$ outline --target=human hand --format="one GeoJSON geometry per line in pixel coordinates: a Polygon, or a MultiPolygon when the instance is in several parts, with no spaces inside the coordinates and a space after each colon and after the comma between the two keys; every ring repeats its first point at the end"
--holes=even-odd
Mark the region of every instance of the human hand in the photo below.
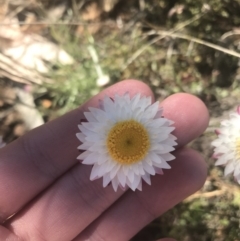
{"type": "Polygon", "coordinates": [[[206,176],[206,166],[200,154],[183,146],[201,134],[208,125],[208,113],[204,104],[197,98],[188,94],[176,94],[169,97],[160,104],[164,107],[164,117],[174,121],[176,129],[173,133],[177,138],[178,146],[174,154],[177,160],[171,161],[171,170],[164,170],[164,175],[157,175],[153,177],[151,186],[143,184],[143,191],[132,192],[131,190],[114,192],[111,185],[103,189],[101,180],[89,181],[91,166],[81,165],[76,158],[79,154],[77,148],[79,142],[75,136],[78,131],[77,126],[84,117],[83,113],[90,106],[98,106],[98,101],[106,95],[110,96],[116,93],[123,94],[128,92],[132,95],[139,93],[153,97],[151,90],[144,83],[132,80],[120,82],[106,89],[79,108],[59,118],[33,130],[0,150],[0,220],[2,224],[0,228],[0,241],[43,241],[77,241],[90,240],[113,241],[127,241],[147,224],[199,189],[204,183],[206,176]]]}

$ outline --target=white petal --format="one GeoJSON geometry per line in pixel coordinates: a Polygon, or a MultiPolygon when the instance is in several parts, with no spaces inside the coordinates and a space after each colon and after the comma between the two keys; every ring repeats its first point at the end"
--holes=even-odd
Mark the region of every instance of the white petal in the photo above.
{"type": "Polygon", "coordinates": [[[234,165],[231,163],[230,163],[225,167],[224,174],[226,176],[231,173],[232,173],[234,169],[234,165]]]}
{"type": "Polygon", "coordinates": [[[134,110],[136,106],[139,101],[140,97],[140,93],[139,93],[133,97],[131,103],[132,112],[134,110]]]}
{"type": "Polygon", "coordinates": [[[98,158],[97,161],[98,165],[102,165],[103,163],[107,162],[107,158],[108,158],[106,154],[98,154],[98,158]]]}
{"type": "MultiPolygon", "coordinates": [[[[154,133],[156,134],[151,134],[150,139],[151,137],[151,142],[155,144],[152,145],[156,146],[154,145],[158,145],[158,143],[166,140],[167,138],[168,140],[168,135],[166,134],[160,134],[154,133]]],[[[158,149],[156,148],[151,148],[154,149],[158,149]]]]}
{"type": "Polygon", "coordinates": [[[135,108],[135,109],[132,113],[132,118],[135,120],[140,121],[140,123],[142,123],[141,120],[141,116],[140,116],[142,112],[142,109],[139,107],[135,108]]]}
{"type": "Polygon", "coordinates": [[[215,164],[216,166],[221,165],[223,165],[227,163],[229,159],[232,159],[227,157],[230,156],[232,156],[232,153],[229,154],[231,155],[227,154],[229,155],[224,155],[220,156],[215,164]]]}
{"type": "Polygon", "coordinates": [[[222,145],[218,147],[216,147],[214,151],[219,153],[223,153],[221,154],[229,152],[230,150],[229,146],[226,144],[224,145],[222,145]]]}
{"type": "Polygon", "coordinates": [[[147,184],[151,185],[151,181],[150,176],[148,173],[144,173],[146,174],[142,176],[142,178],[147,184]]]}
{"type": "Polygon", "coordinates": [[[170,153],[164,153],[166,154],[161,154],[161,157],[166,161],[170,161],[175,159],[175,156],[170,153]]]}
{"type": "Polygon", "coordinates": [[[138,106],[141,106],[144,111],[150,104],[151,106],[151,97],[149,96],[147,97],[145,97],[141,98],[138,104],[138,106]]]}
{"type": "Polygon", "coordinates": [[[109,174],[105,174],[103,177],[103,187],[105,187],[110,183],[111,179],[109,174]]]}
{"type": "Polygon", "coordinates": [[[156,163],[155,161],[154,166],[165,169],[171,169],[171,167],[167,162],[163,161],[160,163],[156,163]]]}
{"type": "Polygon", "coordinates": [[[96,122],[97,120],[96,119],[91,112],[84,112],[84,114],[86,118],[89,122],[96,122]]]}
{"type": "Polygon", "coordinates": [[[141,191],[142,191],[142,181],[141,178],[138,186],[137,189],[141,191]]]}
{"type": "Polygon", "coordinates": [[[133,172],[137,175],[139,175],[139,170],[138,163],[132,165],[133,172]]]}
{"type": "Polygon", "coordinates": [[[115,112],[114,106],[114,102],[107,96],[105,96],[104,99],[103,106],[106,113],[111,113],[115,112]]]}
{"type": "Polygon", "coordinates": [[[122,169],[125,175],[128,176],[128,172],[129,170],[128,166],[124,166],[126,165],[122,166],[122,169]]]}
{"type": "Polygon", "coordinates": [[[110,173],[110,177],[113,179],[117,174],[118,170],[120,169],[120,165],[115,165],[111,171],[110,173]]]}
{"type": "Polygon", "coordinates": [[[120,169],[117,174],[117,175],[119,182],[122,186],[123,187],[125,187],[126,183],[126,177],[123,172],[122,169],[120,169]]]}
{"type": "MultiPolygon", "coordinates": [[[[87,129],[91,131],[92,131],[95,125],[94,126],[94,122],[88,123],[90,122],[83,122],[81,123],[82,125],[83,126],[87,129]]],[[[97,122],[96,123],[97,125],[97,122]]]]}
{"type": "Polygon", "coordinates": [[[162,168],[157,167],[155,166],[154,168],[156,173],[162,175],[163,175],[163,171],[162,168]]]}
{"type": "Polygon", "coordinates": [[[160,107],[156,114],[154,118],[154,119],[159,118],[161,118],[162,117],[163,109],[161,108],[160,107]]]}
{"type": "Polygon", "coordinates": [[[85,151],[81,153],[77,158],[77,159],[82,160],[83,160],[93,152],[87,151],[85,151]]]}
{"type": "MultiPolygon", "coordinates": [[[[148,155],[147,155],[142,163],[145,161],[145,163],[146,161],[148,165],[152,166],[152,162],[150,157],[150,153],[149,151],[148,155]]],[[[143,165],[142,166],[143,168],[143,165]]]]}
{"type": "Polygon", "coordinates": [[[107,170],[105,171],[110,173],[112,170],[117,164],[111,160],[106,160],[108,161],[104,164],[106,169],[107,170]]]}
{"type": "Polygon", "coordinates": [[[85,137],[85,139],[86,141],[94,143],[95,142],[105,142],[105,135],[101,134],[97,135],[95,134],[93,135],[89,135],[85,137]]]}
{"type": "Polygon", "coordinates": [[[173,140],[177,140],[177,137],[173,136],[175,135],[169,134],[169,138],[173,140]]]}
{"type": "Polygon", "coordinates": [[[93,115],[96,120],[97,118],[97,121],[102,122],[103,122],[107,120],[108,120],[108,118],[105,111],[103,111],[103,110],[92,107],[89,107],[89,109],[93,115]]]}
{"type": "Polygon", "coordinates": [[[93,152],[101,149],[105,149],[105,143],[99,142],[95,143],[93,143],[91,147],[87,149],[93,152]]]}
{"type": "Polygon", "coordinates": [[[155,171],[153,167],[148,164],[147,162],[143,162],[143,167],[145,171],[152,175],[155,175],[155,171]]]}
{"type": "Polygon", "coordinates": [[[138,165],[139,173],[141,176],[145,174],[145,172],[143,168],[142,163],[139,163],[138,165]]]}
{"type": "Polygon", "coordinates": [[[95,164],[92,169],[90,176],[90,179],[91,181],[97,179],[98,177],[98,171],[100,166],[99,166],[96,164],[95,164]]]}
{"type": "Polygon", "coordinates": [[[161,163],[162,161],[162,160],[161,156],[157,155],[155,152],[151,151],[149,154],[149,159],[150,157],[152,162],[161,163]]]}
{"type": "Polygon", "coordinates": [[[78,147],[79,150],[88,150],[90,148],[91,144],[92,143],[86,142],[85,142],[79,146],[78,147]]]}
{"type": "Polygon", "coordinates": [[[128,102],[126,103],[129,104],[130,104],[130,97],[129,92],[126,92],[124,95],[124,101],[128,102]]]}
{"type": "Polygon", "coordinates": [[[134,175],[134,182],[133,180],[132,184],[130,188],[134,191],[136,190],[139,185],[140,181],[141,181],[141,177],[137,175],[134,175]]]}
{"type": "Polygon", "coordinates": [[[152,119],[156,114],[158,110],[159,106],[159,101],[156,102],[150,106],[145,110],[145,115],[150,119],[152,119]]]}
{"type": "Polygon", "coordinates": [[[159,154],[165,154],[175,150],[176,149],[171,146],[166,145],[164,144],[160,144],[161,148],[160,150],[160,146],[158,150],[156,150],[156,153],[159,154]]]}
{"type": "Polygon", "coordinates": [[[134,180],[134,175],[135,177],[134,173],[135,172],[129,169],[128,174],[128,176],[127,177],[131,184],[134,180]]]}
{"type": "Polygon", "coordinates": [[[108,125],[109,125],[110,120],[106,120],[103,122],[92,122],[90,123],[86,122],[82,122],[82,126],[83,126],[87,129],[91,131],[89,134],[101,134],[105,133],[101,130],[105,130],[107,126],[108,125]],[[92,132],[94,133],[91,133],[92,132]]]}
{"type": "Polygon", "coordinates": [[[107,171],[106,170],[105,165],[98,165],[99,167],[98,173],[98,177],[103,177],[106,173],[107,175],[107,171]]]}
{"type": "Polygon", "coordinates": [[[236,176],[238,177],[235,177],[239,185],[240,183],[240,175],[236,176]]]}
{"type": "Polygon", "coordinates": [[[85,135],[82,133],[76,133],[77,138],[83,143],[85,140],[85,135]]]}
{"type": "Polygon", "coordinates": [[[173,140],[169,139],[165,140],[164,139],[164,144],[172,146],[176,146],[177,144],[177,142],[173,140]]]}
{"type": "Polygon", "coordinates": [[[221,139],[218,139],[214,140],[211,144],[216,147],[220,145],[222,142],[222,140],[221,139]]]}
{"type": "Polygon", "coordinates": [[[87,129],[82,125],[78,125],[78,127],[82,133],[86,136],[90,134],[94,134],[95,133],[87,129]]]}
{"type": "Polygon", "coordinates": [[[119,183],[117,178],[114,178],[112,181],[112,185],[115,192],[117,192],[118,187],[119,183]]]}
{"type": "Polygon", "coordinates": [[[97,153],[93,152],[94,153],[90,153],[87,157],[86,156],[82,162],[82,164],[86,164],[89,165],[95,164],[97,161],[98,157],[97,153]]]}
{"type": "Polygon", "coordinates": [[[151,128],[156,128],[156,129],[160,127],[165,123],[167,122],[167,119],[163,118],[157,118],[159,119],[154,119],[148,122],[146,126],[149,126],[151,128]]]}
{"type": "Polygon", "coordinates": [[[236,176],[240,175],[240,164],[239,164],[235,167],[233,175],[236,177],[236,176]]]}

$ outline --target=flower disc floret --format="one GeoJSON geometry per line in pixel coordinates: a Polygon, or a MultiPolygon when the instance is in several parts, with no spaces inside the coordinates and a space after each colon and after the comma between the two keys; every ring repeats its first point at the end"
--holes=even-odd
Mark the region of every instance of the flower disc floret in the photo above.
{"type": "Polygon", "coordinates": [[[162,169],[170,169],[168,162],[176,158],[169,152],[173,151],[176,144],[176,137],[171,134],[174,129],[172,121],[162,117],[163,108],[159,108],[159,102],[151,103],[151,97],[141,97],[139,93],[131,98],[128,93],[122,96],[116,95],[112,98],[106,96],[99,104],[98,108],[89,107],[89,112],[85,112],[84,114],[88,122],[83,122],[79,125],[80,133],[76,134],[82,144],[77,148],[84,151],[77,158],[81,160],[82,164],[93,165],[89,180],[94,180],[102,177],[104,187],[111,183],[115,192],[119,186],[123,189],[130,187],[133,191],[137,189],[142,190],[142,180],[151,185],[150,175],[163,174],[162,169]]]}
{"type": "Polygon", "coordinates": [[[107,138],[107,148],[109,153],[113,160],[121,164],[132,164],[141,161],[146,155],[149,149],[150,143],[149,136],[146,130],[143,125],[136,121],[132,120],[127,120],[129,121],[124,121],[116,123],[109,132],[107,138]]]}

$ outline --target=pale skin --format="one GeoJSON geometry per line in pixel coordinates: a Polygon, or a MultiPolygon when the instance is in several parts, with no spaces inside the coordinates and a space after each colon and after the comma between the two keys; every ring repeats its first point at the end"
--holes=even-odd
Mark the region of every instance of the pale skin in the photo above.
{"type": "MultiPolygon", "coordinates": [[[[146,96],[153,96],[149,87],[141,82],[133,80],[126,80],[118,83],[104,90],[79,108],[59,118],[33,130],[0,150],[0,223],[0,241],[87,241],[127,241],[150,222],[202,187],[206,177],[206,165],[201,155],[195,151],[184,146],[197,137],[204,131],[208,124],[208,113],[204,104],[197,98],[188,94],[175,94],[164,100],[161,104],[164,108],[164,116],[174,121],[176,129],[173,133],[178,139],[178,146],[174,154],[177,158],[170,162],[172,169],[164,171],[164,175],[157,175],[152,178],[152,185],[143,184],[143,191],[132,192],[131,190],[114,192],[111,185],[105,188],[102,187],[102,178],[94,181],[89,180],[91,166],[81,165],[76,158],[80,154],[76,147],[80,144],[75,135],[79,131],[77,126],[84,117],[83,112],[88,110],[88,106],[97,107],[99,102],[105,95],[112,96],[116,93],[122,94],[129,92],[132,96],[139,92],[146,96]]],[[[173,241],[173,239],[165,238],[160,241],[173,241]]]]}

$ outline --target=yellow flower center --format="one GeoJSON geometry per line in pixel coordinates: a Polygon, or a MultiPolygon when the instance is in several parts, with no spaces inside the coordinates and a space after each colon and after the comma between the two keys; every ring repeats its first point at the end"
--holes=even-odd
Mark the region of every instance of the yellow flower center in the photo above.
{"type": "Polygon", "coordinates": [[[124,121],[116,123],[112,128],[109,133],[107,139],[107,146],[109,153],[113,160],[121,164],[132,164],[138,162],[144,158],[149,150],[150,144],[149,136],[144,126],[140,123],[136,121],[132,120],[127,120],[129,121],[124,121]]]}
{"type": "Polygon", "coordinates": [[[235,147],[237,148],[235,150],[237,158],[240,158],[240,138],[237,139],[235,144],[237,145],[235,147]]]}

